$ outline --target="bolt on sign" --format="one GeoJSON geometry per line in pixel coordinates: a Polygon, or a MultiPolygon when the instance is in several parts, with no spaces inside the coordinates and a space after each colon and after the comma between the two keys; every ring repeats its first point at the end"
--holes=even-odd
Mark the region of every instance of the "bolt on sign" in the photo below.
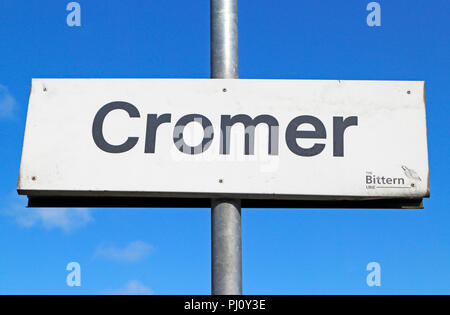
{"type": "Polygon", "coordinates": [[[429,197],[429,183],[424,88],[424,82],[377,81],[254,80],[165,79],[33,79],[30,97],[18,186],[18,192],[29,197],[29,206],[148,207],[209,207],[210,198],[240,198],[244,207],[402,208],[420,208],[424,197],[429,197]]]}

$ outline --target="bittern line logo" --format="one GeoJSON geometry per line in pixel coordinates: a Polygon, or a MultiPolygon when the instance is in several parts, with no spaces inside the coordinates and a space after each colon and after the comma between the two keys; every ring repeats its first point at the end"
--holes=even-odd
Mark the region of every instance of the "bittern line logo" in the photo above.
{"type": "Polygon", "coordinates": [[[406,188],[410,189],[416,187],[415,181],[421,181],[421,179],[417,173],[413,170],[404,165],[400,167],[402,168],[405,177],[391,177],[383,175],[380,175],[370,171],[366,172],[365,181],[366,189],[389,188],[406,188]]]}
{"type": "MultiPolygon", "coordinates": [[[[263,124],[268,126],[268,154],[274,156],[279,155],[279,121],[271,115],[263,114],[253,118],[245,114],[238,114],[234,116],[228,115],[221,115],[220,130],[220,155],[230,155],[230,135],[232,126],[239,123],[245,126],[245,144],[244,155],[255,155],[255,129],[257,125],[263,124]]],[[[214,129],[210,119],[200,114],[189,114],[180,118],[174,126],[172,139],[176,147],[180,152],[190,155],[198,155],[206,152],[213,142],[214,136],[214,129]],[[203,137],[197,146],[192,146],[185,141],[184,130],[189,123],[199,123],[203,130],[203,137]]],[[[326,144],[317,142],[306,148],[300,145],[298,139],[310,139],[325,140],[327,136],[327,131],[323,122],[317,117],[303,114],[292,119],[286,128],[285,135],[286,145],[292,153],[304,157],[312,157],[321,153],[325,148],[326,144]],[[303,125],[308,125],[314,130],[298,130],[303,125]]],[[[103,133],[103,124],[108,114],[115,110],[122,110],[127,112],[130,118],[140,118],[141,115],[137,107],[129,103],[120,101],[106,104],[96,114],[93,122],[92,131],[93,139],[98,148],[108,153],[118,154],[132,150],[139,141],[139,137],[129,137],[123,144],[112,144],[107,142],[103,133]]],[[[358,125],[358,116],[352,116],[345,118],[341,116],[333,116],[333,157],[344,157],[344,134],[347,128],[358,125]]],[[[172,113],[159,114],[148,114],[145,135],[145,154],[155,154],[157,130],[162,124],[170,124],[172,120],[172,113]]]]}

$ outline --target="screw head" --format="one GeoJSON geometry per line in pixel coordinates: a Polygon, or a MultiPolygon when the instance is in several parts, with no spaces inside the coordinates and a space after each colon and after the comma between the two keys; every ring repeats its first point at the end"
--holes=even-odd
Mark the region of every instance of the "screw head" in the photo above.
{"type": "Polygon", "coordinates": [[[227,90],[226,88],[222,88],[224,89],[222,90],[224,93],[228,91],[227,90]]]}
{"type": "Polygon", "coordinates": [[[223,183],[223,179],[219,179],[219,183],[223,184],[221,183],[223,183]]]}
{"type": "Polygon", "coordinates": [[[411,94],[411,91],[409,90],[408,89],[407,94],[411,94]]]}
{"type": "Polygon", "coordinates": [[[36,176],[32,176],[31,180],[32,178],[32,181],[36,181],[37,179],[37,177],[36,176]]]}

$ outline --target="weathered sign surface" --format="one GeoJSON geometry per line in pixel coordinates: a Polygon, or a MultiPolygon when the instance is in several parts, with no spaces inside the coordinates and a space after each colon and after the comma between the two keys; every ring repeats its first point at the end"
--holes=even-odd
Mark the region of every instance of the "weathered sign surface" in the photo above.
{"type": "Polygon", "coordinates": [[[428,163],[424,91],[424,82],[377,81],[250,80],[81,79],[34,79],[32,83],[18,187],[19,193],[28,195],[38,205],[60,205],[69,200],[73,203],[84,200],[87,206],[104,205],[101,201],[109,198],[109,207],[115,203],[110,200],[160,200],[159,206],[170,200],[206,200],[210,198],[232,197],[247,200],[259,200],[258,206],[276,206],[284,201],[326,201],[325,206],[335,207],[348,206],[350,201],[363,201],[403,200],[394,206],[419,207],[421,198],[429,196],[428,163]]]}

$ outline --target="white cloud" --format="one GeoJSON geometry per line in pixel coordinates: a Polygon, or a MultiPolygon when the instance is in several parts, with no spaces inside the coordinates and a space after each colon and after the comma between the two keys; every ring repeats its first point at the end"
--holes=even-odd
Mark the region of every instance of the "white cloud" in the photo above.
{"type": "Polygon", "coordinates": [[[87,209],[47,208],[42,208],[38,209],[25,209],[24,212],[16,217],[18,223],[23,226],[30,227],[42,225],[45,229],[51,229],[58,228],[68,232],[78,229],[85,226],[93,220],[89,210],[87,209]]]}
{"type": "Polygon", "coordinates": [[[24,197],[18,197],[16,196],[14,201],[10,203],[10,207],[3,209],[3,213],[14,218],[19,225],[26,228],[38,227],[42,227],[49,230],[54,229],[60,229],[66,232],[70,232],[83,227],[94,220],[89,210],[90,209],[79,209],[75,208],[71,209],[63,208],[26,208],[26,202],[24,197]]]}
{"type": "Polygon", "coordinates": [[[129,281],[124,288],[119,289],[112,292],[113,295],[152,295],[153,291],[152,290],[141,283],[139,281],[133,280],[134,281],[129,281]]]}
{"type": "Polygon", "coordinates": [[[141,241],[133,241],[123,248],[119,248],[112,246],[107,246],[109,247],[103,245],[98,247],[95,254],[96,257],[101,257],[117,261],[134,262],[140,261],[149,255],[153,248],[153,247],[145,242],[141,241]]]}
{"type": "Polygon", "coordinates": [[[17,103],[15,99],[11,94],[6,86],[0,84],[0,117],[4,117],[8,118],[12,117],[15,109],[17,105],[17,103]]]}

